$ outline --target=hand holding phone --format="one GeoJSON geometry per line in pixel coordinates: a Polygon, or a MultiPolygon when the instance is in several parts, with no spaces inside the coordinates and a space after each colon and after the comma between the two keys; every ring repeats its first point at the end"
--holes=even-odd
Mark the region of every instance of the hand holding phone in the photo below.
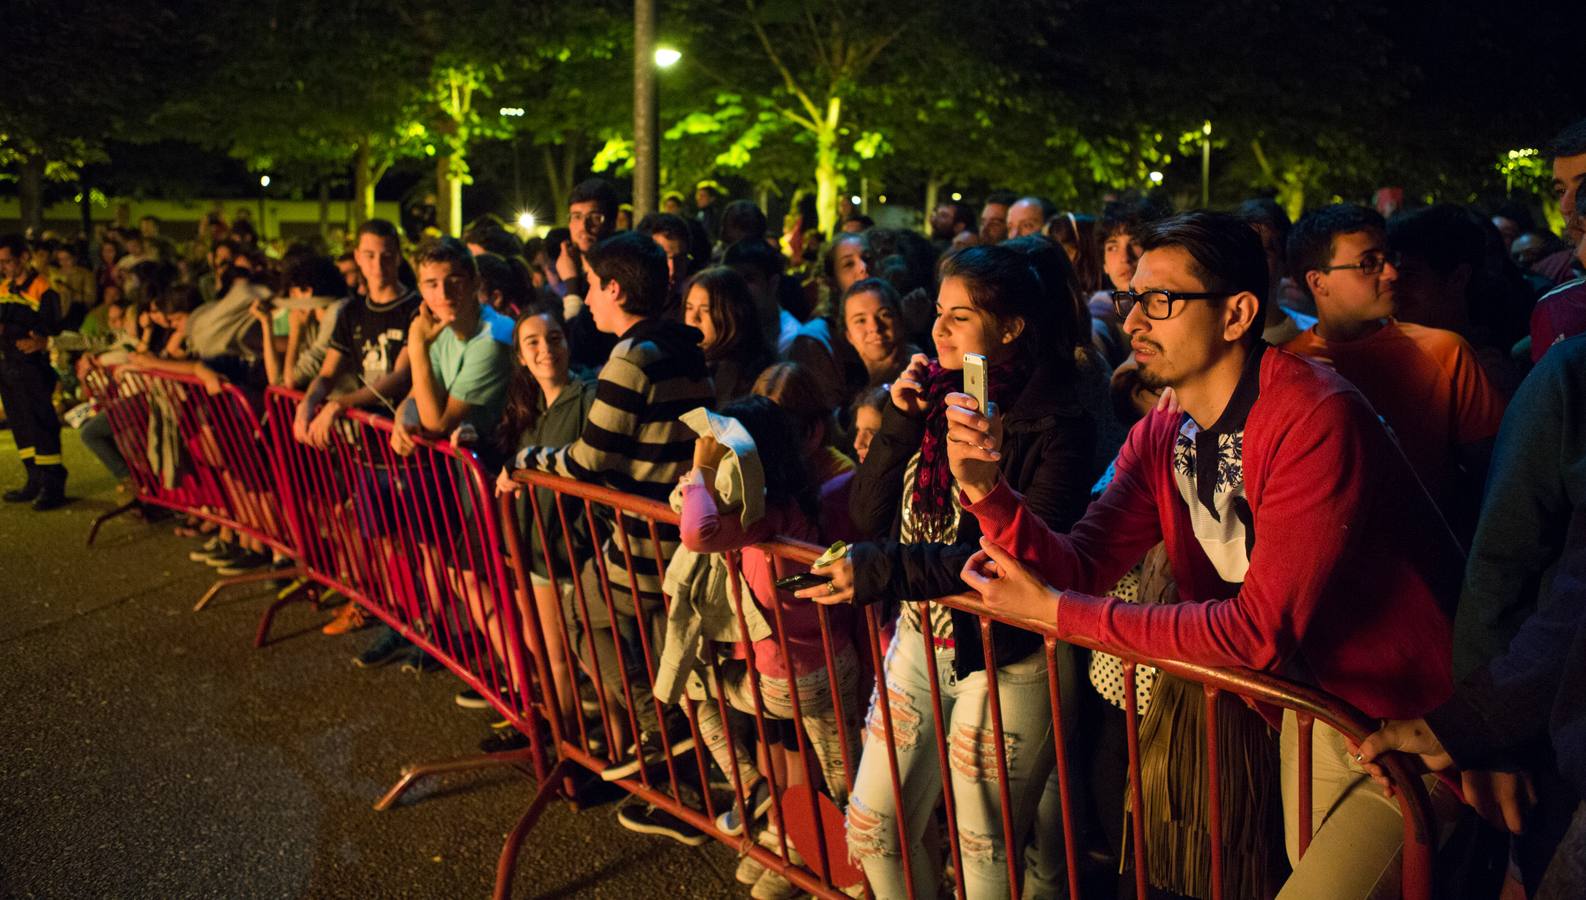
{"type": "Polygon", "coordinates": [[[989,407],[988,402],[987,368],[985,355],[965,352],[964,357],[964,392],[975,399],[978,405],[977,411],[986,416],[989,407]]]}

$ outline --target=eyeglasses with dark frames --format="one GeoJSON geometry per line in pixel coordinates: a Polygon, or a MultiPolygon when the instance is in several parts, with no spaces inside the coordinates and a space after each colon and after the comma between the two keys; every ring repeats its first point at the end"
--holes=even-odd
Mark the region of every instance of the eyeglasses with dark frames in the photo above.
{"type": "Polygon", "coordinates": [[[1178,292],[1163,290],[1150,290],[1139,292],[1121,290],[1112,292],[1111,296],[1115,311],[1120,319],[1124,319],[1138,305],[1146,318],[1152,320],[1163,320],[1172,317],[1176,304],[1180,301],[1212,299],[1231,296],[1231,292],[1178,292]]]}
{"type": "Polygon", "coordinates": [[[1350,264],[1336,265],[1317,267],[1324,273],[1340,270],[1357,270],[1367,276],[1374,276],[1382,272],[1386,265],[1392,265],[1396,268],[1400,266],[1401,257],[1399,253],[1394,251],[1367,251],[1356,263],[1350,264]]]}

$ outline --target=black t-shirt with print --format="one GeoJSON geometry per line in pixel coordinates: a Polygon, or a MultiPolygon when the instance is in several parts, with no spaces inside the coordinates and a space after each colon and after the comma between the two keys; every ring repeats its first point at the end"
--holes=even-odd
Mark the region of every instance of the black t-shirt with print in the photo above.
{"type": "Polygon", "coordinates": [[[353,362],[352,371],[362,376],[363,384],[372,384],[387,375],[397,367],[405,342],[409,326],[421,303],[419,292],[410,289],[389,304],[375,304],[367,298],[352,298],[337,318],[328,345],[353,362]]]}

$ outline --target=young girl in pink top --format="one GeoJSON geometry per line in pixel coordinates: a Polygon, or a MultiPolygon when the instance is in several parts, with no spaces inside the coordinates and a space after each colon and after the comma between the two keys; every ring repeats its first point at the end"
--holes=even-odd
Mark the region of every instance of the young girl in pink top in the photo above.
{"type": "MultiPolygon", "coordinates": [[[[768,719],[794,719],[793,691],[796,687],[802,727],[832,796],[841,804],[847,793],[843,746],[847,742],[849,760],[858,759],[858,666],[852,640],[851,608],[826,612],[836,672],[827,672],[818,605],[775,588],[777,573],[772,558],[752,545],[782,536],[814,543],[823,541],[819,521],[818,489],[804,462],[791,418],[771,400],[753,395],[723,407],[719,414],[738,420],[754,440],[764,479],[764,517],[744,527],[738,509],[723,510],[713,487],[716,469],[727,453],[726,448],[709,436],[697,440],[694,467],[684,478],[681,535],[684,546],[697,552],[726,553],[740,551],[743,577],[773,633],[747,648],[740,644],[721,668],[721,689],[730,707],[751,714],[756,707],[748,665],[757,673],[762,706],[768,719]],[[841,702],[833,703],[834,684],[841,702]],[[845,721],[839,726],[838,705],[845,721]]],[[[698,704],[700,730],[711,753],[724,772],[738,771],[753,820],[770,808],[770,785],[746,747],[738,743],[730,756],[727,743],[734,739],[714,699],[698,704]]],[[[730,833],[742,833],[743,823],[736,808],[718,818],[718,826],[730,833]]],[[[798,782],[803,766],[790,739],[788,773],[798,782]]],[[[782,575],[794,574],[802,568],[784,564],[782,575]]],[[[779,789],[788,784],[777,764],[779,789]]]]}

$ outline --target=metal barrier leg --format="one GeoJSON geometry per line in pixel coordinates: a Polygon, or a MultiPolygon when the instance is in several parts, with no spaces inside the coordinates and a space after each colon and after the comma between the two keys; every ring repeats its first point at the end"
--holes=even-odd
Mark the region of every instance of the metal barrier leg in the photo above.
{"type": "MultiPolygon", "coordinates": [[[[519,750],[492,754],[482,754],[428,763],[418,763],[404,766],[399,781],[375,803],[373,808],[377,811],[386,811],[418,780],[427,776],[500,767],[517,768],[527,776],[531,776],[535,753],[531,747],[519,750]]],[[[551,786],[561,779],[558,775],[555,779],[547,779],[544,785],[551,786]]]]}
{"type": "Polygon", "coordinates": [[[244,584],[276,579],[301,574],[301,570],[282,570],[268,569],[263,571],[225,578],[216,581],[205,593],[194,606],[193,612],[201,612],[220,591],[228,587],[244,584]]]}
{"type": "Polygon", "coordinates": [[[137,509],[137,499],[132,499],[110,511],[96,517],[91,525],[86,542],[87,546],[92,547],[101,526],[110,520],[137,509]]]}
{"type": "Polygon", "coordinates": [[[559,783],[571,777],[574,764],[569,760],[563,759],[554,767],[538,789],[530,805],[509,833],[504,843],[498,866],[497,877],[493,894],[494,900],[506,900],[510,897],[511,887],[522,842],[536,823],[548,802],[558,794],[559,783]]]}
{"type": "MultiPolygon", "coordinates": [[[[310,582],[304,581],[283,596],[278,596],[266,609],[262,615],[256,631],[254,646],[257,649],[265,646],[273,619],[278,610],[291,603],[304,599],[312,600],[319,607],[319,594],[317,586],[310,582]]],[[[293,569],[276,573],[276,577],[283,578],[306,579],[307,571],[304,567],[300,566],[293,569]]]]}

